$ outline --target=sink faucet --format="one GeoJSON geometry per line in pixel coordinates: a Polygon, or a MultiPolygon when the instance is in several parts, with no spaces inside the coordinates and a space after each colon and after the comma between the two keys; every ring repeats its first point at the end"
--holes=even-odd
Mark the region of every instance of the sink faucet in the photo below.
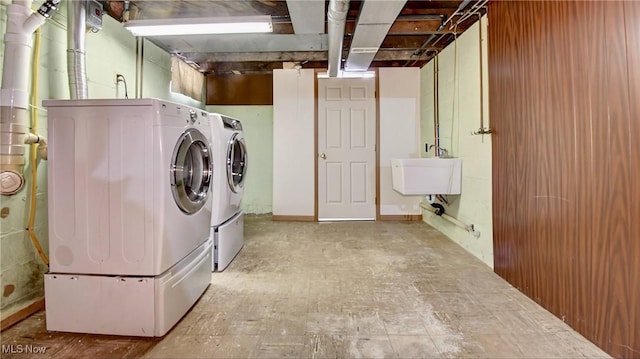
{"type": "Polygon", "coordinates": [[[431,145],[427,148],[430,150],[435,147],[436,151],[436,156],[439,157],[448,157],[448,151],[444,148],[441,147],[434,144],[432,145],[431,145]]]}

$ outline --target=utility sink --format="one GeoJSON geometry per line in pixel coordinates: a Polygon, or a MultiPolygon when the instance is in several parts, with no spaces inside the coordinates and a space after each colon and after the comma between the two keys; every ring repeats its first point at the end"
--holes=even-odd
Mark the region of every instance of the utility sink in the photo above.
{"type": "Polygon", "coordinates": [[[426,195],[449,194],[461,194],[461,168],[462,160],[459,158],[415,158],[411,159],[391,159],[393,189],[404,195],[426,195]]]}

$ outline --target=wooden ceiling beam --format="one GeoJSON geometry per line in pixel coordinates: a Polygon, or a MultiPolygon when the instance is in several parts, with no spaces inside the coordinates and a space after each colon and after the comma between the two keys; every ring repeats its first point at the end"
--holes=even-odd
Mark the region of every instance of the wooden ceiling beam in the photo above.
{"type": "MultiPolygon", "coordinates": [[[[303,67],[322,67],[326,66],[327,56],[327,52],[317,52],[289,53],[276,52],[272,53],[228,53],[206,54],[196,54],[192,57],[188,56],[190,54],[183,54],[201,64],[201,71],[207,72],[214,71],[256,71],[271,70],[275,68],[282,68],[282,62],[292,62],[301,63],[303,67]],[[204,55],[209,55],[198,59],[195,55],[199,56],[204,55]]],[[[430,54],[423,54],[418,56],[414,55],[415,49],[397,49],[383,48],[377,52],[374,58],[374,62],[387,61],[400,61],[429,60],[430,54]]]]}
{"type": "MultiPolygon", "coordinates": [[[[231,73],[238,72],[242,73],[261,72],[267,72],[276,69],[280,69],[284,68],[283,62],[279,61],[277,62],[250,62],[246,63],[242,62],[210,62],[204,63],[200,70],[206,73],[212,74],[215,73],[231,73]]],[[[327,68],[327,61],[304,61],[299,65],[303,68],[327,68]]]]}
{"type": "Polygon", "coordinates": [[[264,62],[283,61],[287,62],[310,61],[327,61],[327,51],[299,51],[297,52],[257,52],[235,53],[182,53],[183,56],[197,63],[214,62],[264,62]]]}

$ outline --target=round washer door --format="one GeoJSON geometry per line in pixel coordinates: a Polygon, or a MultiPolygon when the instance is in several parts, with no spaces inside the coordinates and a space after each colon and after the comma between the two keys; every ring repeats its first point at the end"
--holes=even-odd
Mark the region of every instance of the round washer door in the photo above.
{"type": "Polygon", "coordinates": [[[228,184],[231,190],[236,194],[244,185],[244,181],[247,168],[248,154],[247,156],[246,144],[240,133],[236,132],[232,136],[228,144],[227,159],[227,174],[228,184]]]}
{"type": "Polygon", "coordinates": [[[180,137],[173,152],[171,166],[170,180],[173,197],[181,211],[188,214],[193,214],[202,208],[205,204],[207,200],[212,177],[212,160],[211,151],[207,139],[199,130],[191,128],[185,131],[180,137]]]}

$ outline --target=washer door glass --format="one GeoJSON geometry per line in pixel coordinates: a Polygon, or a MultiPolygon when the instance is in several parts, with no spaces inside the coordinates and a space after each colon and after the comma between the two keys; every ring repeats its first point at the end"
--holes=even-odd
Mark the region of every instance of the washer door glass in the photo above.
{"type": "Polygon", "coordinates": [[[239,136],[239,133],[234,133],[229,143],[227,155],[227,174],[229,186],[234,193],[238,192],[244,185],[244,180],[247,168],[247,162],[248,160],[246,146],[244,139],[239,136]]]}
{"type": "Polygon", "coordinates": [[[172,193],[178,207],[184,212],[188,214],[193,214],[202,208],[205,204],[208,198],[209,189],[212,177],[212,158],[210,148],[207,140],[201,132],[195,129],[188,129],[181,136],[173,152],[170,177],[172,193]]]}

